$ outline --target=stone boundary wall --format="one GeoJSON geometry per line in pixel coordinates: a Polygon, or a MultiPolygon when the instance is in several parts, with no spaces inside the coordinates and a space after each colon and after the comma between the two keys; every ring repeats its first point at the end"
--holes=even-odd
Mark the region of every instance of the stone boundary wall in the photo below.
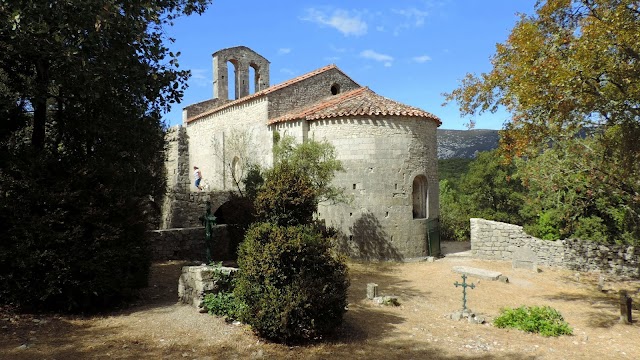
{"type": "Polygon", "coordinates": [[[632,278],[640,278],[640,248],[632,246],[601,244],[577,239],[557,240],[541,240],[525,233],[521,226],[476,218],[471,218],[470,222],[471,230],[471,252],[475,258],[490,260],[502,260],[509,261],[513,260],[513,254],[518,248],[527,247],[537,254],[537,264],[547,266],[556,266],[579,271],[597,271],[632,278]]]}
{"type": "MultiPolygon", "coordinates": [[[[150,231],[151,239],[152,261],[183,260],[206,261],[205,232],[204,227],[193,227],[189,228],[182,228],[150,231]]],[[[213,233],[214,245],[212,253],[212,257],[214,261],[228,260],[231,258],[230,239],[226,225],[217,225],[212,228],[213,233]]]]}
{"type": "Polygon", "coordinates": [[[162,229],[197,227],[202,225],[200,218],[205,214],[206,208],[206,201],[210,201],[212,206],[212,214],[223,204],[231,198],[232,192],[228,191],[213,191],[211,192],[190,192],[186,193],[180,192],[168,192],[165,196],[165,201],[166,205],[163,209],[163,214],[162,229]]]}

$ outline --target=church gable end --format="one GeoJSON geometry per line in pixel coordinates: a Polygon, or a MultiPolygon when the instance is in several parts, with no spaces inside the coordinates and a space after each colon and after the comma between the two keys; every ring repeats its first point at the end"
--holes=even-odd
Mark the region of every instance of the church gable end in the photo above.
{"type": "Polygon", "coordinates": [[[276,118],[292,111],[300,109],[328,99],[332,97],[348,91],[362,87],[354,81],[335,66],[329,66],[327,70],[303,80],[294,82],[275,91],[269,95],[269,119],[276,118]]]}

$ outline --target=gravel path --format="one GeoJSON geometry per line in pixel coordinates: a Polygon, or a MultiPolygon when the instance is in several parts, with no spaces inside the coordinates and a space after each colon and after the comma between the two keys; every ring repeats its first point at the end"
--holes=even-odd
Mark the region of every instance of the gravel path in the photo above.
{"type": "MultiPolygon", "coordinates": [[[[442,249],[449,255],[434,262],[350,264],[351,282],[348,311],[343,325],[334,336],[318,344],[298,347],[290,347],[265,342],[254,336],[246,326],[229,324],[218,318],[200,313],[192,307],[176,303],[177,281],[183,262],[156,263],[152,269],[151,287],[144,290],[138,303],[126,309],[100,316],[89,317],[17,315],[5,309],[0,312],[0,359],[299,359],[460,359],[640,359],[640,327],[638,322],[625,326],[618,322],[617,290],[623,288],[635,293],[640,290],[640,282],[606,282],[605,292],[597,291],[597,274],[577,274],[564,270],[543,268],[539,274],[512,268],[509,262],[481,261],[464,256],[468,243],[443,243],[442,249]],[[469,289],[467,306],[490,321],[499,314],[500,307],[528,305],[549,305],[559,310],[574,330],[574,335],[557,338],[547,338],[514,330],[498,329],[487,323],[481,325],[452,320],[447,316],[462,307],[462,290],[452,284],[461,280],[460,275],[451,271],[453,266],[468,266],[501,272],[509,278],[509,283],[468,278],[476,287],[469,289]],[[397,296],[401,306],[393,307],[377,305],[366,299],[366,285],[371,282],[379,284],[379,294],[397,296]]],[[[634,309],[633,315],[637,319],[640,313],[634,309]]]]}

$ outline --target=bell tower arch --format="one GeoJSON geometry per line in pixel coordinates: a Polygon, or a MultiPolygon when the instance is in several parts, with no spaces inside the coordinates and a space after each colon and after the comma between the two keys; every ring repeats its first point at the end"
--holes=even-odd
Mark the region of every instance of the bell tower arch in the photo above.
{"type": "Polygon", "coordinates": [[[270,62],[265,58],[249,48],[244,46],[238,46],[217,51],[212,54],[213,60],[213,97],[218,99],[229,100],[229,81],[234,81],[235,94],[230,100],[235,100],[250,95],[250,81],[253,81],[253,89],[257,92],[269,87],[269,66],[270,62]],[[233,63],[235,70],[233,79],[228,79],[228,63],[233,63]],[[251,66],[254,74],[253,79],[249,78],[250,71],[248,71],[251,66]]]}

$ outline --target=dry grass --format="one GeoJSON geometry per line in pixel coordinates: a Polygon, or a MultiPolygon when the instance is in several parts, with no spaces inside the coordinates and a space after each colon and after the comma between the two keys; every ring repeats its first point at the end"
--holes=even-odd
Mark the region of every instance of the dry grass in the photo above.
{"type": "MultiPolygon", "coordinates": [[[[636,293],[640,290],[640,282],[607,282],[604,293],[596,290],[597,276],[593,274],[576,275],[570,271],[543,268],[539,274],[512,268],[510,263],[481,261],[464,258],[446,257],[435,262],[403,263],[350,264],[350,303],[344,324],[334,336],[314,345],[291,347],[265,342],[255,337],[247,327],[224,323],[221,319],[198,313],[196,309],[176,303],[177,280],[183,262],[156,263],[152,270],[152,284],[142,295],[139,304],[118,312],[89,317],[18,315],[5,311],[0,314],[0,359],[221,359],[282,358],[299,359],[462,359],[640,359],[640,325],[636,322],[631,325],[620,324],[616,290],[623,288],[636,293]],[[559,310],[574,329],[574,335],[557,338],[547,338],[514,330],[499,329],[488,324],[478,325],[450,320],[445,316],[461,307],[461,289],[452,285],[461,278],[450,270],[454,265],[464,265],[498,271],[509,277],[511,283],[506,283],[468,278],[478,286],[468,292],[468,307],[490,320],[499,314],[500,307],[526,305],[549,305],[559,310]],[[365,299],[368,282],[378,283],[381,295],[398,295],[401,306],[397,307],[378,306],[365,299]]],[[[634,318],[640,317],[640,313],[634,310],[634,318]]]]}

